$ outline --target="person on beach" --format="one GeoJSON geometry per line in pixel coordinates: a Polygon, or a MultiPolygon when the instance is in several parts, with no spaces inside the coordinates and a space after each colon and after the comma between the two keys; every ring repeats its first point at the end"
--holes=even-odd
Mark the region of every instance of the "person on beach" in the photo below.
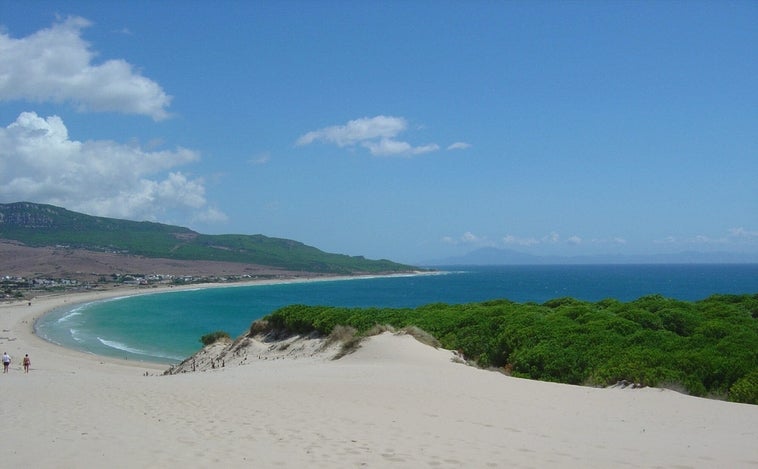
{"type": "Polygon", "coordinates": [[[4,370],[3,373],[7,373],[11,362],[11,358],[5,351],[2,358],[4,370]]]}
{"type": "Polygon", "coordinates": [[[25,356],[23,360],[23,366],[25,373],[28,373],[29,371],[30,366],[31,362],[29,357],[28,354],[25,354],[25,356]]]}

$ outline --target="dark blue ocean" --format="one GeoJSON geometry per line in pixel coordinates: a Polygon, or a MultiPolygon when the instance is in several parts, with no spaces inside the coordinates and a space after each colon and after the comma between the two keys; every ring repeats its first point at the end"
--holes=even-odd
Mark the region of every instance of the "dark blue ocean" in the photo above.
{"type": "Polygon", "coordinates": [[[699,300],[714,294],[758,294],[758,265],[624,265],[510,266],[438,268],[440,273],[432,275],[368,278],[271,285],[240,286],[142,295],[62,308],[43,317],[36,324],[37,334],[55,343],[95,354],[162,363],[176,363],[201,348],[199,338],[203,335],[221,329],[235,337],[245,332],[253,321],[283,306],[291,304],[327,305],[359,307],[412,307],[432,303],[467,303],[503,298],[518,302],[541,302],[560,297],[572,297],[588,301],[597,301],[608,298],[630,301],[646,295],[657,294],[683,300],[699,300]]]}

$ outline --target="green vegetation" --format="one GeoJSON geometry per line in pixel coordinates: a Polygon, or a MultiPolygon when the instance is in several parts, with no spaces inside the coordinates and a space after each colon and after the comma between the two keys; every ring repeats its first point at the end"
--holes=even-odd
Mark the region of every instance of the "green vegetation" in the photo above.
{"type": "Polygon", "coordinates": [[[54,206],[22,202],[10,204],[0,204],[0,238],[19,241],[29,246],[65,246],[97,251],[103,251],[157,258],[235,262],[263,265],[294,271],[340,274],[407,272],[415,268],[385,260],[369,260],[362,257],[328,253],[296,241],[257,235],[202,235],[187,228],[150,222],[138,222],[91,216],[70,211],[54,206]]]}
{"type": "Polygon", "coordinates": [[[741,402],[753,404],[758,404],[758,369],[757,369],[740,379],[730,388],[729,395],[730,400],[737,402],[741,402]]]}
{"type": "Polygon", "coordinates": [[[210,345],[220,340],[225,339],[230,339],[230,335],[224,331],[217,331],[201,336],[200,340],[204,346],[210,345]]]}
{"type": "Polygon", "coordinates": [[[623,380],[647,386],[658,386],[684,389],[692,395],[727,398],[736,402],[758,403],[758,295],[715,295],[698,302],[685,302],[654,295],[626,303],[608,299],[594,303],[567,298],[554,299],[543,304],[530,303],[520,304],[505,300],[460,305],[432,304],[413,309],[357,308],[293,305],[277,310],[262,321],[267,327],[299,333],[319,332],[327,336],[338,327],[349,327],[364,335],[376,325],[387,325],[398,329],[415,326],[432,335],[442,347],[459,351],[469,360],[480,366],[502,368],[519,377],[581,385],[606,386],[623,380]]]}

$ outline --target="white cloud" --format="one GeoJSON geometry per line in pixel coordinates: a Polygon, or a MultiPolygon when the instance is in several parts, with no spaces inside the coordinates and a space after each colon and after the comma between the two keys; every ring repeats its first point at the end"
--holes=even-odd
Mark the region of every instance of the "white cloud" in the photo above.
{"type": "Polygon", "coordinates": [[[475,244],[481,242],[482,238],[470,232],[465,232],[461,238],[462,241],[466,243],[475,244]]]}
{"type": "Polygon", "coordinates": [[[263,152],[252,157],[249,161],[250,164],[256,165],[260,165],[267,164],[270,160],[272,155],[268,152],[263,152]]]}
{"type": "Polygon", "coordinates": [[[203,179],[192,179],[173,168],[199,160],[197,152],[182,148],[171,151],[146,151],[135,145],[126,145],[110,141],[77,141],[69,138],[68,131],[62,120],[56,116],[42,118],[33,112],[21,113],[15,122],[0,130],[0,199],[7,201],[28,201],[53,204],[95,215],[144,220],[154,220],[188,216],[194,220],[215,221],[226,219],[224,214],[207,206],[203,179]]]}
{"type": "Polygon", "coordinates": [[[513,235],[506,235],[503,239],[503,243],[506,245],[513,245],[526,247],[535,245],[540,244],[540,241],[535,238],[523,238],[517,237],[513,235]]]}
{"type": "Polygon", "coordinates": [[[386,138],[383,138],[377,142],[371,141],[363,142],[361,145],[369,149],[372,155],[378,156],[397,155],[403,154],[410,155],[415,155],[437,151],[440,147],[435,144],[431,144],[422,146],[414,147],[406,142],[398,141],[386,138]]]}
{"type": "Polygon", "coordinates": [[[371,118],[366,117],[349,121],[347,124],[340,126],[331,126],[318,130],[309,132],[302,136],[296,141],[297,145],[306,145],[318,141],[336,144],[341,147],[354,145],[360,142],[381,137],[390,138],[396,136],[407,128],[407,122],[403,118],[379,115],[371,118]]]}
{"type": "Polygon", "coordinates": [[[406,142],[398,141],[387,138],[383,138],[377,141],[364,141],[361,145],[370,150],[371,153],[378,156],[407,153],[413,150],[410,144],[406,142]]]}
{"type": "Polygon", "coordinates": [[[742,246],[749,245],[758,240],[758,231],[751,231],[740,227],[730,229],[722,236],[716,236],[700,234],[681,237],[668,236],[664,238],[652,241],[655,244],[678,244],[688,248],[693,247],[714,246],[718,247],[727,245],[738,246],[742,246]]]}
{"type": "Polygon", "coordinates": [[[587,241],[588,243],[598,245],[623,245],[627,244],[627,239],[620,237],[611,237],[609,238],[593,238],[587,241]]]}
{"type": "Polygon", "coordinates": [[[122,27],[121,29],[114,30],[113,32],[117,34],[119,34],[127,36],[131,36],[134,34],[133,33],[130,29],[126,27],[122,27]]]}
{"type": "Polygon", "coordinates": [[[747,230],[742,227],[737,228],[733,228],[729,230],[730,235],[735,238],[747,240],[752,239],[758,239],[758,231],[747,230]]]}
{"type": "Polygon", "coordinates": [[[443,238],[443,243],[455,245],[466,245],[482,247],[499,247],[531,249],[542,247],[551,249],[555,246],[569,245],[574,246],[623,245],[627,243],[626,239],[620,237],[600,238],[585,239],[578,235],[574,235],[563,238],[555,231],[541,237],[533,236],[520,236],[508,234],[493,241],[486,236],[481,236],[468,231],[458,238],[448,237],[443,238]]]}
{"type": "Polygon", "coordinates": [[[344,125],[332,126],[309,132],[299,137],[296,142],[297,146],[309,145],[315,142],[331,143],[341,147],[352,147],[358,145],[368,149],[374,156],[416,155],[440,150],[437,144],[414,146],[407,142],[398,140],[395,138],[409,127],[405,118],[381,115],[373,117],[365,117],[349,121],[344,125]]]}
{"type": "Polygon", "coordinates": [[[228,220],[227,215],[221,211],[213,207],[208,207],[201,211],[195,213],[191,220],[194,224],[194,222],[207,224],[208,223],[213,223],[224,222],[228,220]]]}
{"type": "Polygon", "coordinates": [[[690,243],[699,244],[710,244],[723,242],[723,240],[715,239],[705,235],[696,235],[688,241],[692,242],[690,243]]]}
{"type": "Polygon", "coordinates": [[[70,102],[82,111],[111,112],[147,115],[156,120],[166,119],[169,115],[166,109],[172,100],[157,83],[143,76],[124,60],[108,60],[100,64],[92,64],[95,54],[81,37],[82,30],[91,24],[81,17],[70,17],[65,20],[21,39],[15,39],[6,34],[0,33],[0,100],[14,100],[23,99],[38,102],[70,102]]]}
{"type": "Polygon", "coordinates": [[[455,238],[448,236],[442,238],[442,241],[447,244],[457,245],[478,246],[476,247],[495,246],[487,237],[477,235],[469,231],[467,231],[457,238],[455,238]]]}
{"type": "Polygon", "coordinates": [[[455,142],[447,147],[447,150],[461,150],[469,148],[473,145],[463,142],[455,142]]]}

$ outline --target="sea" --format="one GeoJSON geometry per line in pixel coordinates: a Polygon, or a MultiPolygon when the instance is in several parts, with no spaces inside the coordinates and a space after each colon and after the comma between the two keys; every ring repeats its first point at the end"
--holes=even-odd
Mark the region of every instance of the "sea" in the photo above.
{"type": "Polygon", "coordinates": [[[654,294],[687,301],[701,300],[714,294],[758,294],[758,264],[703,265],[684,264],[680,265],[591,265],[436,267],[432,273],[383,277],[359,277],[335,280],[253,285],[173,291],[111,299],[59,308],[40,318],[35,325],[36,334],[59,345],[98,355],[165,364],[177,363],[201,349],[200,336],[220,330],[236,337],[244,333],[252,322],[286,305],[297,304],[355,307],[414,307],[434,303],[460,304],[498,299],[542,303],[553,298],[570,297],[592,302],[610,298],[627,301],[654,294]]]}

